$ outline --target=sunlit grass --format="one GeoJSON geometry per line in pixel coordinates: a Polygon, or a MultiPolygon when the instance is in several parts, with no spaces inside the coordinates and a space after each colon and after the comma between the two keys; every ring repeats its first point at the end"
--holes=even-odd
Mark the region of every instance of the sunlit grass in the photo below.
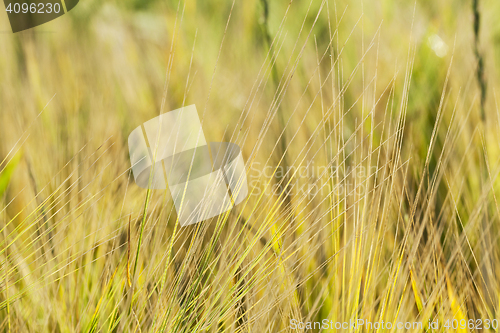
{"type": "MultiPolygon", "coordinates": [[[[0,69],[3,78],[0,93],[0,330],[7,332],[291,332],[290,321],[305,322],[323,321],[422,322],[425,331],[430,321],[439,321],[441,332],[447,320],[498,319],[500,262],[498,245],[500,148],[495,69],[498,30],[493,4],[483,3],[483,33],[474,35],[471,5],[454,3],[455,16],[449,16],[449,4],[347,3],[328,1],[287,2],[247,1],[183,2],[82,1],[70,14],[36,29],[12,35],[1,34],[0,69]],[[145,191],[134,184],[128,157],[127,137],[132,130],[157,114],[195,103],[208,141],[231,141],[241,146],[247,169],[249,197],[231,211],[196,225],[180,227],[169,191],[145,191]],[[477,78],[475,39],[485,61],[486,96],[483,104],[477,78]],[[436,36],[447,46],[436,49],[436,36]]],[[[8,30],[8,22],[1,21],[1,29],[8,30]]]]}

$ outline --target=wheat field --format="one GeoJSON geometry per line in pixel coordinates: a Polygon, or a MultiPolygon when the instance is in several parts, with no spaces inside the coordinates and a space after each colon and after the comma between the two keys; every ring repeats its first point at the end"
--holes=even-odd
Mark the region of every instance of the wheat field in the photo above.
{"type": "Polygon", "coordinates": [[[236,1],[82,0],[70,13],[41,26],[12,35],[6,13],[0,13],[0,332],[446,332],[497,331],[500,312],[500,220],[500,122],[498,69],[500,65],[500,3],[490,0],[413,1],[265,0],[236,1]],[[230,211],[197,224],[180,227],[169,190],[143,190],[134,183],[126,138],[134,128],[163,113],[195,103],[208,140],[238,143],[245,161],[249,195],[230,211]]]}

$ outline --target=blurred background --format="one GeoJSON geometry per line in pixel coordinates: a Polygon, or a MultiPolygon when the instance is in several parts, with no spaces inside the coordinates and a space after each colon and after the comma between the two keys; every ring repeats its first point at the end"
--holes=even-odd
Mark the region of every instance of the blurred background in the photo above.
{"type": "Polygon", "coordinates": [[[487,0],[414,1],[236,1],[82,0],[73,10],[49,23],[13,35],[3,8],[0,15],[0,329],[5,332],[123,332],[149,331],[272,332],[291,331],[290,320],[305,321],[364,319],[391,321],[438,321],[498,318],[500,260],[498,243],[499,219],[500,115],[498,111],[498,70],[500,63],[500,2],[487,0]],[[134,128],[162,113],[195,103],[208,141],[233,141],[242,147],[250,189],[248,199],[230,212],[195,226],[179,227],[169,191],[145,191],[136,186],[130,171],[127,137],[134,128]]]}

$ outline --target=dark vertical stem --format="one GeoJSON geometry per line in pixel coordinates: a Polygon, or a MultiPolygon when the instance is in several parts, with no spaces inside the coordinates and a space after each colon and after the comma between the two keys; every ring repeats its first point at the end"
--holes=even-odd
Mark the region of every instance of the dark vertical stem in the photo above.
{"type": "MultiPolygon", "coordinates": [[[[279,179],[277,179],[277,183],[280,188],[283,195],[284,209],[290,207],[291,203],[291,192],[289,184],[288,186],[290,176],[287,171],[288,163],[285,152],[287,147],[286,125],[282,108],[279,103],[277,106],[277,115],[279,127],[282,131],[279,141],[278,150],[277,148],[278,159],[281,160],[280,166],[284,172],[279,173],[280,175],[279,179]]],[[[268,0],[261,0],[263,8],[263,26],[264,36],[267,44],[271,59],[271,61],[274,65],[272,67],[272,77],[274,85],[278,90],[280,81],[276,65],[275,57],[273,51],[273,45],[268,23],[269,13],[269,5],[268,0]]]]}
{"type": "Polygon", "coordinates": [[[479,0],[473,0],[472,6],[473,14],[474,45],[474,51],[477,63],[476,76],[480,90],[481,96],[480,102],[481,112],[481,116],[483,123],[485,120],[485,108],[486,94],[487,86],[484,74],[484,61],[483,56],[479,50],[480,30],[480,18],[481,18],[479,10],[479,0]]]}
{"type": "MultiPolygon", "coordinates": [[[[483,138],[487,139],[487,131],[485,106],[487,89],[487,85],[484,72],[484,59],[483,55],[480,51],[480,29],[481,17],[479,9],[479,0],[472,0],[473,21],[474,43],[474,52],[477,64],[476,71],[476,77],[480,91],[480,108],[483,134],[483,138]]],[[[490,295],[490,289],[492,282],[493,272],[495,271],[494,264],[490,252],[493,248],[491,235],[488,231],[490,227],[488,221],[488,207],[487,200],[484,201],[482,225],[483,231],[482,241],[483,253],[483,258],[480,266],[484,287],[487,297],[488,304],[493,307],[493,301],[490,295]]],[[[487,156],[482,160],[482,172],[481,183],[482,187],[489,186],[488,162],[487,156]]],[[[480,145],[479,149],[481,152],[482,148],[480,145]]],[[[487,150],[483,153],[487,154],[487,150]]]]}
{"type": "Polygon", "coordinates": [[[237,310],[236,314],[237,320],[237,328],[238,326],[237,332],[241,332],[246,331],[245,326],[247,323],[247,309],[245,291],[245,281],[242,275],[242,267],[239,267],[235,275],[235,282],[237,285],[236,291],[237,305],[236,304],[237,310]]]}
{"type": "MultiPolygon", "coordinates": [[[[277,115],[279,127],[282,131],[276,151],[282,172],[280,172],[278,177],[275,175],[277,185],[279,186],[281,199],[283,202],[282,209],[286,212],[288,208],[290,211],[290,222],[288,230],[291,230],[291,242],[292,246],[296,246],[295,241],[296,237],[295,232],[295,215],[293,211],[291,196],[293,186],[290,181],[291,177],[288,166],[289,166],[286,154],[287,146],[286,124],[282,108],[280,103],[277,103],[277,115]]],[[[268,0],[260,0],[263,7],[263,32],[271,59],[272,67],[272,77],[274,85],[278,91],[280,83],[275,56],[273,50],[273,41],[270,34],[268,21],[269,17],[269,4],[268,0]]],[[[296,294],[299,299],[299,305],[305,304],[304,300],[303,293],[299,290],[300,286],[296,286],[297,291],[296,294]]],[[[298,283],[299,280],[292,271],[292,274],[298,283]]],[[[277,255],[281,257],[281,247],[277,255]]],[[[284,247],[284,241],[282,238],[282,247],[284,247]]],[[[299,307],[300,312],[303,307],[299,307]]],[[[284,265],[283,261],[279,261],[284,265]]],[[[305,318],[304,314],[301,315],[305,318]]]]}

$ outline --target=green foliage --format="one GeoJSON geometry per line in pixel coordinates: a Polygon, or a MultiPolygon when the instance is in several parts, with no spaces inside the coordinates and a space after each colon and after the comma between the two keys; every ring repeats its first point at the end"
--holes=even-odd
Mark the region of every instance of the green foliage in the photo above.
{"type": "Polygon", "coordinates": [[[26,33],[2,36],[0,105],[0,155],[5,157],[17,141],[22,148],[4,163],[0,179],[0,332],[291,332],[290,320],[305,321],[422,321],[425,327],[430,320],[498,318],[500,290],[497,278],[500,274],[499,221],[500,125],[497,106],[499,37],[498,4],[479,1],[483,24],[478,45],[484,60],[487,85],[484,123],[481,115],[470,1],[461,0],[408,3],[386,0],[380,2],[294,1],[188,1],[85,0],[66,16],[26,33]],[[233,141],[243,148],[251,194],[231,212],[189,227],[179,227],[169,191],[145,191],[136,186],[130,171],[127,138],[130,131],[160,113],[196,103],[208,141],[233,141]]]}
{"type": "Polygon", "coordinates": [[[20,161],[22,156],[22,153],[23,152],[19,151],[14,154],[12,158],[6,165],[0,173],[0,199],[4,194],[7,189],[11,179],[20,161]]]}

